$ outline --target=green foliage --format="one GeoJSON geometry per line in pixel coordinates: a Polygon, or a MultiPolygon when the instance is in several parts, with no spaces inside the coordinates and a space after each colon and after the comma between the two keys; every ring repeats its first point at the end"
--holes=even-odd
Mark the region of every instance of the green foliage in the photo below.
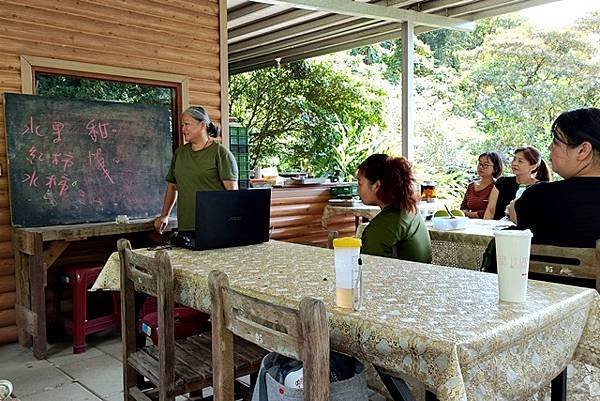
{"type": "MultiPolygon", "coordinates": [[[[537,31],[521,18],[506,16],[478,21],[475,33],[466,33],[448,30],[435,30],[420,35],[415,42],[415,108],[414,167],[418,181],[431,180],[438,182],[438,195],[458,207],[468,182],[475,178],[476,156],[484,151],[497,150],[508,160],[516,147],[529,144],[541,149],[547,161],[547,146],[550,140],[549,127],[558,114],[569,109],[586,106],[600,106],[600,10],[580,20],[572,27],[559,30],[537,31]]],[[[303,168],[318,173],[327,171],[347,180],[360,161],[370,153],[377,152],[399,155],[401,148],[400,88],[402,46],[397,39],[278,69],[264,70],[232,78],[232,113],[254,129],[252,152],[257,151],[254,162],[272,162],[284,168],[303,168]]]]}
{"type": "Polygon", "coordinates": [[[344,130],[339,128],[341,123],[351,131],[360,127],[361,131],[369,127],[382,127],[384,123],[381,114],[383,93],[354,78],[336,70],[330,62],[305,61],[277,68],[269,68],[233,76],[230,82],[230,113],[250,129],[251,166],[276,164],[282,170],[306,170],[316,175],[335,172],[345,175],[344,170],[353,164],[343,160],[351,154],[355,146],[348,146],[343,135],[344,130]],[[344,158],[339,158],[343,152],[344,158]]]}
{"type": "Polygon", "coordinates": [[[514,148],[526,144],[532,144],[547,154],[547,145],[550,139],[549,127],[558,114],[568,109],[599,104],[597,71],[600,66],[597,56],[598,47],[593,45],[585,31],[571,29],[562,31],[534,31],[527,24],[498,30],[494,36],[487,37],[480,47],[461,53],[465,68],[461,88],[462,99],[455,111],[475,121],[477,127],[484,135],[484,139],[474,148],[478,151],[493,149],[510,154],[514,148]]]}
{"type": "Polygon", "coordinates": [[[36,93],[43,96],[76,99],[118,101],[129,103],[157,104],[171,106],[172,97],[171,89],[164,87],[158,87],[154,86],[86,78],[72,77],[63,75],[45,74],[38,74],[36,78],[36,93]]]}

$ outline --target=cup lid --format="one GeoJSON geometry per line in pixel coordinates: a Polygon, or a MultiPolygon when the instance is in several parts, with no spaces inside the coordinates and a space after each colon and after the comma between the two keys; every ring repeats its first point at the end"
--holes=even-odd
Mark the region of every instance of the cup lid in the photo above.
{"type": "Polygon", "coordinates": [[[334,248],[360,248],[362,243],[361,239],[353,237],[342,237],[340,238],[336,238],[333,240],[333,244],[334,248]]]}
{"type": "Polygon", "coordinates": [[[501,236],[508,237],[523,237],[530,238],[533,236],[532,232],[528,229],[524,230],[503,230],[495,231],[494,234],[495,237],[501,236]]]}

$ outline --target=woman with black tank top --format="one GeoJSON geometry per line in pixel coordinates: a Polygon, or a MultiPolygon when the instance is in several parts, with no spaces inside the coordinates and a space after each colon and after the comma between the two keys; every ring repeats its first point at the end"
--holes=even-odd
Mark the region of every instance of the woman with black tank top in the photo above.
{"type": "Polygon", "coordinates": [[[509,204],[515,197],[520,185],[524,185],[528,187],[540,181],[550,181],[550,171],[548,167],[541,157],[540,152],[535,148],[531,146],[525,146],[515,150],[514,156],[510,166],[515,176],[498,178],[495,183],[489,198],[488,205],[484,215],[484,219],[493,219],[498,220],[506,216],[506,209],[509,204]]]}

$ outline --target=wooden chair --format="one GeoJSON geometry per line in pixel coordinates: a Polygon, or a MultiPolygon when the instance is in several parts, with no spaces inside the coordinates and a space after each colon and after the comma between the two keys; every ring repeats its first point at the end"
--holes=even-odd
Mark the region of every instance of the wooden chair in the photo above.
{"type": "Polygon", "coordinates": [[[329,401],[329,332],[325,307],[322,301],[310,298],[303,299],[298,310],[272,304],[241,293],[231,288],[226,274],[218,271],[212,271],[209,276],[209,284],[213,309],[212,316],[213,339],[214,395],[215,401],[233,401],[233,356],[232,347],[234,335],[239,336],[264,348],[303,361],[304,399],[312,401],[329,401]]]}
{"type": "Polygon", "coordinates": [[[530,278],[556,282],[590,287],[595,288],[600,292],[600,240],[597,240],[595,248],[579,248],[532,244],[530,255],[530,278]]]}
{"type": "MultiPolygon", "coordinates": [[[[132,251],[129,241],[120,239],[118,245],[121,267],[121,306],[122,324],[124,400],[151,401],[149,400],[172,401],[178,395],[193,392],[201,397],[202,389],[212,385],[212,336],[209,332],[175,341],[174,336],[174,277],[168,254],[164,251],[157,251],[152,258],[132,251]],[[136,333],[135,290],[156,296],[158,300],[158,325],[160,332],[158,338],[158,346],[150,345],[136,349],[136,333]],[[144,376],[149,382],[144,383],[144,376]]],[[[265,353],[261,348],[245,341],[236,343],[235,377],[258,373],[262,359],[265,353]]]]}

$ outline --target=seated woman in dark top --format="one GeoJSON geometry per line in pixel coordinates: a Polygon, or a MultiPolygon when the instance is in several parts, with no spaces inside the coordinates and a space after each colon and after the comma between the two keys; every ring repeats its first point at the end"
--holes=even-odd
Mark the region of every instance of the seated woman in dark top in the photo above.
{"type": "Polygon", "coordinates": [[[498,178],[495,183],[489,198],[487,208],[484,215],[484,219],[493,219],[498,220],[502,218],[506,215],[506,209],[509,204],[516,196],[518,190],[521,185],[528,187],[540,181],[550,181],[551,173],[546,163],[542,160],[540,152],[536,148],[529,146],[516,149],[511,164],[511,168],[515,176],[498,178]]]}
{"type": "Polygon", "coordinates": [[[467,217],[474,218],[483,218],[488,202],[489,197],[494,185],[495,180],[502,175],[503,167],[502,159],[498,153],[492,151],[481,154],[478,158],[477,173],[480,179],[469,184],[460,207],[467,217]]]}
{"type": "Polygon", "coordinates": [[[595,247],[596,240],[600,239],[600,108],[584,108],[563,113],[555,121],[552,126],[551,158],[553,170],[565,179],[557,182],[538,184],[526,190],[509,208],[510,218],[522,229],[530,229],[533,234],[533,242],[561,246],[589,248],[595,247]]]}
{"type": "Polygon", "coordinates": [[[429,235],[423,220],[417,209],[418,198],[415,189],[415,182],[412,172],[410,162],[403,158],[395,158],[382,154],[373,154],[360,164],[358,168],[358,192],[361,199],[366,205],[378,205],[382,211],[368,224],[362,235],[362,253],[427,263],[431,263],[431,245],[429,235]]]}

